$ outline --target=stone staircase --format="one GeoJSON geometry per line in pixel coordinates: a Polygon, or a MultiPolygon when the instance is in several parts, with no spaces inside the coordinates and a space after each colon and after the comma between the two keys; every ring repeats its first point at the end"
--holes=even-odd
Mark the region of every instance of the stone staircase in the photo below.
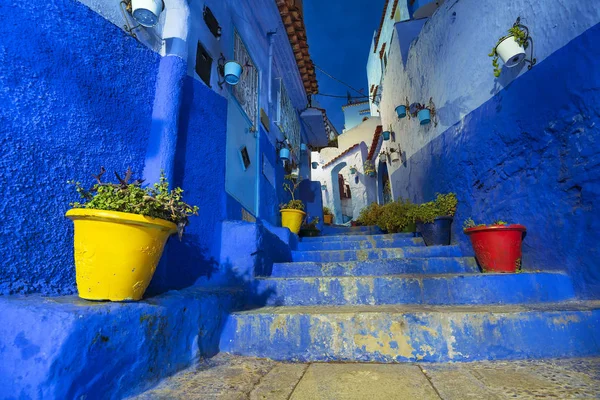
{"type": "Polygon", "coordinates": [[[293,361],[348,361],[381,362],[429,361],[435,362],[600,355],[600,302],[577,302],[569,275],[559,272],[525,272],[517,274],[481,274],[473,257],[464,257],[457,246],[426,247],[422,239],[409,234],[382,235],[373,227],[342,228],[333,227],[322,237],[304,238],[292,255],[293,262],[274,264],[271,276],[257,279],[257,290],[267,298],[265,307],[231,314],[225,325],[220,344],[221,351],[242,355],[293,361]]]}

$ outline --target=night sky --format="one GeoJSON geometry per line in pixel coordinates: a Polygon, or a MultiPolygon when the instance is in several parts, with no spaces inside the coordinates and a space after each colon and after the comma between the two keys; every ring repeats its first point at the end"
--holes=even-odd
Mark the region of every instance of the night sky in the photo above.
{"type": "MultiPolygon", "coordinates": [[[[330,74],[357,89],[364,89],[364,93],[368,95],[368,87],[366,69],[368,55],[374,31],[378,28],[385,0],[304,0],[304,14],[311,58],[315,63],[330,74]]],[[[341,134],[344,122],[341,106],[347,103],[346,99],[339,99],[320,96],[315,97],[326,110],[330,119],[341,134]]],[[[349,90],[355,95],[359,94],[326,76],[321,71],[317,70],[317,75],[320,93],[345,96],[349,90]]]]}

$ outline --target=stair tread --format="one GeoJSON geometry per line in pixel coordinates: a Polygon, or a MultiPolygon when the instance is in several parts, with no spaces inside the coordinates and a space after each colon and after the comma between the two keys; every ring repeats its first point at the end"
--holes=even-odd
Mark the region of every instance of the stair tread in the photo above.
{"type": "Polygon", "coordinates": [[[256,309],[232,312],[233,316],[272,314],[309,314],[313,315],[326,314],[356,314],[363,313],[374,314],[379,313],[384,314],[431,313],[481,313],[504,314],[527,312],[553,312],[588,311],[600,309],[600,300],[567,300],[569,301],[511,304],[441,305],[411,304],[376,305],[354,305],[332,306],[325,305],[305,306],[267,306],[256,309]]]}
{"type": "Polygon", "coordinates": [[[347,250],[295,250],[291,252],[293,253],[344,253],[351,252],[368,251],[387,252],[396,250],[411,249],[421,250],[426,249],[458,249],[461,247],[457,245],[450,245],[446,246],[424,246],[420,247],[414,246],[406,246],[390,248],[353,249],[347,250]]]}
{"type": "MultiPolygon", "coordinates": [[[[325,266],[350,266],[359,263],[370,263],[374,264],[381,263],[390,263],[408,260],[418,260],[424,262],[428,261],[429,259],[425,257],[399,257],[395,258],[374,259],[358,261],[327,261],[323,262],[319,261],[301,261],[277,262],[272,264],[274,265],[292,267],[301,267],[307,265],[316,265],[314,264],[325,266]]],[[[463,256],[445,257],[435,257],[436,260],[474,260],[474,257],[463,256]]]]}
{"type": "Polygon", "coordinates": [[[300,241],[305,243],[309,242],[332,241],[338,239],[341,241],[362,241],[371,239],[374,240],[395,239],[406,238],[415,238],[414,233],[382,234],[379,233],[375,234],[341,235],[329,235],[313,237],[305,237],[300,241]]]}
{"type": "Polygon", "coordinates": [[[565,271],[525,271],[517,274],[495,273],[468,272],[446,273],[417,273],[399,274],[377,275],[347,276],[344,275],[324,276],[270,277],[256,277],[257,280],[276,280],[280,281],[299,280],[334,280],[332,279],[339,280],[339,279],[350,280],[374,278],[387,278],[410,279],[444,278],[471,277],[480,277],[482,278],[496,276],[530,276],[544,274],[560,275],[569,276],[565,271]]]}

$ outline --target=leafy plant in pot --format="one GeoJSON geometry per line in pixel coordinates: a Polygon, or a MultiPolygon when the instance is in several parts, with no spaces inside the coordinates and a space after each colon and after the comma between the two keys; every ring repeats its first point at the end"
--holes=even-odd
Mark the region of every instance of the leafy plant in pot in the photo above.
{"type": "Polygon", "coordinates": [[[503,221],[496,221],[489,225],[483,224],[477,224],[471,219],[467,219],[463,225],[463,230],[470,238],[475,254],[476,259],[484,272],[490,272],[513,273],[521,269],[522,249],[522,241],[523,237],[526,232],[526,227],[519,224],[509,224],[503,221]]]}
{"type": "Polygon", "coordinates": [[[505,66],[509,68],[515,67],[525,59],[526,55],[526,50],[529,45],[529,37],[528,32],[518,21],[508,31],[509,34],[500,38],[488,56],[492,58],[492,64],[494,68],[494,76],[499,78],[501,71],[497,58],[501,58],[505,66]]]}
{"type": "Polygon", "coordinates": [[[376,225],[382,230],[388,233],[397,233],[402,232],[409,233],[413,233],[417,230],[413,218],[414,210],[417,206],[408,200],[399,199],[380,206],[381,210],[376,219],[376,225]]]}
{"type": "Polygon", "coordinates": [[[280,205],[280,210],[282,217],[282,226],[287,228],[293,233],[298,234],[300,230],[302,222],[306,214],[303,210],[305,209],[304,203],[300,200],[295,199],[295,193],[303,180],[299,180],[295,175],[286,175],[283,185],[284,190],[288,191],[291,196],[291,200],[287,203],[280,205]]]}
{"type": "Polygon", "coordinates": [[[437,194],[435,201],[424,203],[419,205],[412,210],[413,220],[416,222],[417,232],[421,233],[427,246],[438,245],[449,245],[451,241],[451,226],[456,210],[458,202],[454,193],[437,194]]]}
{"type": "Polygon", "coordinates": [[[333,221],[333,212],[327,207],[323,207],[323,215],[324,223],[328,225],[331,225],[333,221]]]}
{"type": "Polygon", "coordinates": [[[364,171],[364,174],[370,177],[374,177],[376,174],[376,172],[374,164],[371,160],[366,160],[364,163],[363,167],[364,171]]]}
{"type": "Polygon", "coordinates": [[[169,191],[169,183],[163,173],[158,184],[143,188],[141,180],[131,181],[132,173],[129,168],[123,177],[115,172],[118,183],[103,182],[102,178],[106,171],[103,166],[99,174],[94,176],[97,182],[89,189],[85,189],[79,182],[70,181],[84,201],[69,204],[73,207],[65,215],[74,222],[74,254],[78,292],[80,297],[89,300],[108,300],[115,301],[140,300],[151,280],[161,256],[168,237],[178,231],[180,239],[190,216],[197,215],[198,208],[184,203],[182,197],[183,191],[180,187],[169,191]]]}
{"type": "Polygon", "coordinates": [[[318,221],[319,223],[319,219],[318,217],[314,217],[309,223],[308,221],[308,217],[307,217],[301,227],[299,234],[300,237],[315,237],[320,235],[320,231],[317,227],[318,221]]]}

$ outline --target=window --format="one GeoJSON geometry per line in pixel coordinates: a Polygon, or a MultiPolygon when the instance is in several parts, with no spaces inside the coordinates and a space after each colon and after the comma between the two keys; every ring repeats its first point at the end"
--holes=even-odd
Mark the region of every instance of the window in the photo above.
{"type": "Polygon", "coordinates": [[[249,154],[246,146],[243,146],[240,150],[240,154],[244,170],[247,170],[251,163],[249,154]]]}
{"type": "Polygon", "coordinates": [[[212,66],[212,62],[213,60],[201,43],[202,42],[198,42],[197,49],[195,70],[198,75],[207,86],[211,87],[210,82],[212,66]]]}
{"type": "Polygon", "coordinates": [[[204,6],[203,15],[204,20],[211,33],[218,39],[221,35],[221,30],[222,30],[216,18],[210,9],[206,6],[204,6]]]}
{"type": "Polygon", "coordinates": [[[279,104],[276,123],[278,127],[289,141],[292,153],[299,157],[300,152],[301,132],[301,127],[297,112],[290,99],[283,84],[283,80],[280,80],[280,89],[278,95],[278,104],[279,104]]]}
{"type": "Polygon", "coordinates": [[[238,84],[232,87],[233,93],[235,97],[251,123],[253,132],[257,129],[258,107],[258,72],[240,36],[236,30],[235,34],[234,51],[234,60],[243,66],[243,71],[238,84]]]}

